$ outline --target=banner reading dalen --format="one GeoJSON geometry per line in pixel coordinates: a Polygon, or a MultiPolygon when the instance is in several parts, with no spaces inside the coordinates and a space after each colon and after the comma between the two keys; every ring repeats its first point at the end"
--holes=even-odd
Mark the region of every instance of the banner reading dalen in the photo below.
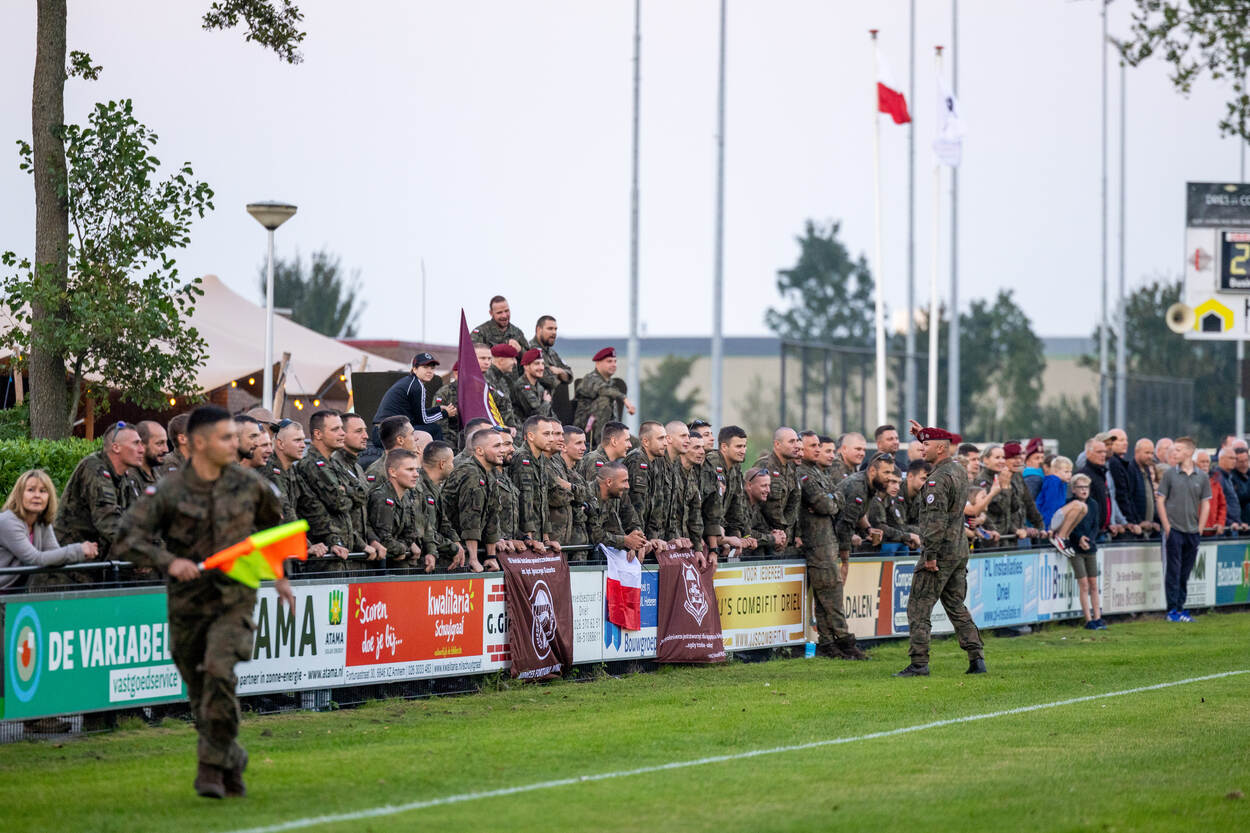
{"type": "Polygon", "coordinates": [[[519,553],[497,555],[504,572],[506,609],[508,622],[512,677],[523,679],[542,679],[558,676],[573,662],[573,617],[569,567],[560,554],[519,553]]]}
{"type": "Polygon", "coordinates": [[[656,554],[659,565],[658,632],[657,659],[661,662],[710,663],[726,661],[721,623],[714,586],[715,565],[707,563],[700,569],[697,556],[689,551],[656,554]]]}

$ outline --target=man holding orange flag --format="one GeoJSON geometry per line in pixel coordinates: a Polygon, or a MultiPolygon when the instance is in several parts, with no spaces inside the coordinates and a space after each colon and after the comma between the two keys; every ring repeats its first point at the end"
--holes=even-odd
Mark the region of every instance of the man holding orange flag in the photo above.
{"type": "Polygon", "coordinates": [[[187,428],[190,451],[189,463],[148,488],[123,521],[120,551],[140,565],[156,567],[168,576],[168,614],[173,658],[184,681],[198,733],[198,768],[194,786],[200,796],[216,798],[245,795],[243,775],[248,755],[237,742],[239,716],[234,665],[251,657],[255,625],[252,620],[260,579],[275,578],[279,597],[294,614],[294,596],[282,572],[282,558],[307,552],[302,522],[254,535],[282,522],[282,504],[275,486],[237,464],[238,435],[230,413],[216,406],[203,406],[192,412],[187,428]]]}

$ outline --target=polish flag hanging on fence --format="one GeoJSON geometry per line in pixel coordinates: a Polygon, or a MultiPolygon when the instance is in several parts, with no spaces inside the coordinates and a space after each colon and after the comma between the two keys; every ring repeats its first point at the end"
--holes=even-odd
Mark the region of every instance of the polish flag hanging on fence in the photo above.
{"type": "Polygon", "coordinates": [[[877,61],[877,95],[879,112],[890,115],[896,124],[904,124],[912,121],[907,108],[907,103],[900,86],[896,83],[887,63],[884,57],[878,54],[877,61]]]}
{"type": "Polygon", "coordinates": [[[627,552],[600,544],[600,548],[604,552],[607,562],[606,590],[607,616],[609,621],[625,630],[641,630],[641,562],[637,559],[630,559],[627,552]]]}

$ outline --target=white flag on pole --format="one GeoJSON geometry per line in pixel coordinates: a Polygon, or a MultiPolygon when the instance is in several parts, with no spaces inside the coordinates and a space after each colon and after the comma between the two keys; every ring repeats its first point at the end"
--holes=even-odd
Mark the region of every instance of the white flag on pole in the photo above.
{"type": "Polygon", "coordinates": [[[946,86],[943,80],[939,77],[937,86],[938,98],[938,108],[937,135],[933,143],[934,152],[941,163],[953,167],[960,165],[962,150],[962,140],[965,134],[965,127],[960,117],[958,104],[954,95],[946,86]]]}

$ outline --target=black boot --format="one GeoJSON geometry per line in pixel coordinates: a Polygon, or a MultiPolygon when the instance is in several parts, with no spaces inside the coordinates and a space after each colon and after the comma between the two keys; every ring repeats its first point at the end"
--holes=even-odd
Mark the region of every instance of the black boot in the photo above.
{"type": "Polygon", "coordinates": [[[854,634],[848,634],[836,642],[837,647],[840,649],[847,659],[856,660],[867,660],[871,658],[861,649],[857,646],[854,634]]]}
{"type": "Polygon", "coordinates": [[[833,659],[847,659],[849,658],[836,643],[829,643],[818,645],[816,649],[816,656],[833,659]]]}
{"type": "Polygon", "coordinates": [[[970,659],[970,664],[966,674],[983,674],[987,673],[987,668],[983,658],[970,659]]]}
{"type": "Polygon", "coordinates": [[[901,671],[894,674],[895,677],[918,677],[922,676],[926,677],[930,675],[928,664],[917,664],[913,662],[901,671]]]}
{"type": "Polygon", "coordinates": [[[194,785],[197,794],[203,797],[220,799],[225,797],[225,787],[223,781],[223,770],[216,766],[207,764],[199,763],[194,785]]]}
{"type": "Polygon", "coordinates": [[[246,789],[242,776],[248,762],[248,753],[244,750],[242,754],[242,760],[235,768],[225,771],[223,781],[226,795],[230,797],[245,797],[246,789]]]}

